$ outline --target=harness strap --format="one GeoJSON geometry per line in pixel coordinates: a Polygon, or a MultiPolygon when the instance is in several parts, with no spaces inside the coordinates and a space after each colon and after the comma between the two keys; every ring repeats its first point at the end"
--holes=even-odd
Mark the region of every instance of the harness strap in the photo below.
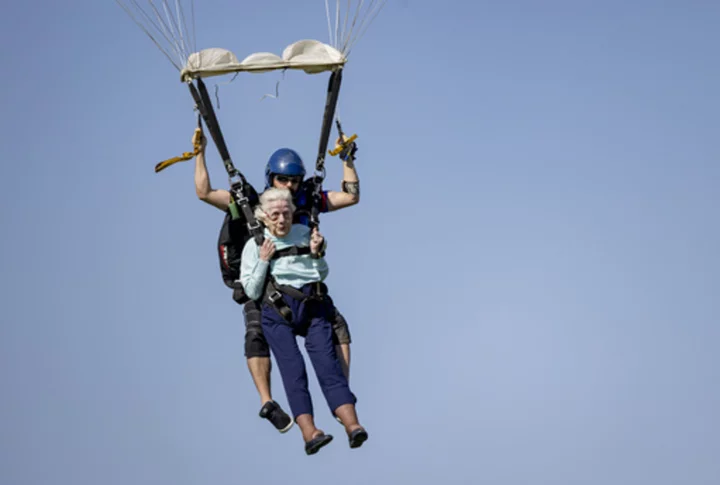
{"type": "Polygon", "coordinates": [[[309,247],[305,247],[289,246],[291,247],[284,248],[276,251],[271,259],[273,260],[288,256],[298,256],[312,253],[309,247]]]}
{"type": "Polygon", "coordinates": [[[262,301],[273,307],[290,324],[293,319],[292,311],[289,306],[284,300],[283,295],[287,295],[296,300],[303,302],[310,300],[322,300],[328,294],[327,287],[324,282],[317,282],[313,283],[312,294],[308,295],[294,287],[287,285],[279,285],[274,278],[270,276],[267,283],[262,301]]]}
{"type": "Polygon", "coordinates": [[[240,218],[241,214],[247,223],[248,230],[253,237],[258,247],[261,246],[264,240],[264,233],[262,224],[255,218],[253,211],[248,198],[245,194],[245,182],[241,181],[235,183],[231,188],[231,203],[227,206],[233,220],[240,218]]]}

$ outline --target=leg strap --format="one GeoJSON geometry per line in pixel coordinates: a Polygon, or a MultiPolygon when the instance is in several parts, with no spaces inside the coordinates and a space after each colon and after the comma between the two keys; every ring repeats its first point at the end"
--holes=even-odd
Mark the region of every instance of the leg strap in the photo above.
{"type": "Polygon", "coordinates": [[[273,277],[267,284],[263,300],[278,311],[288,323],[293,322],[293,315],[291,309],[284,300],[283,296],[286,295],[296,300],[303,302],[310,300],[323,300],[328,293],[327,286],[322,282],[318,282],[312,283],[310,295],[294,287],[286,285],[280,285],[275,282],[273,277]]]}

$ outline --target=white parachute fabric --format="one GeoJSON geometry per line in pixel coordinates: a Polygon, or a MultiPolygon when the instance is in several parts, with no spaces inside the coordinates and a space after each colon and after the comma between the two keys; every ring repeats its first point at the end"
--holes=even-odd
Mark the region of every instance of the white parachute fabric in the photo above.
{"type": "MultiPolygon", "coordinates": [[[[388,0],[324,0],[328,26],[329,42],[325,43],[315,40],[301,40],[287,46],[281,56],[266,51],[247,55],[241,62],[233,51],[227,48],[213,48],[198,50],[195,29],[195,0],[115,0],[147,35],[181,74],[181,79],[186,82],[199,77],[207,77],[240,72],[253,72],[257,73],[287,69],[299,69],[311,74],[342,68],[346,62],[352,48],[363,35],[388,0]]],[[[205,2],[206,7],[212,2],[205,2]]]]}
{"type": "Polygon", "coordinates": [[[205,49],[190,55],[185,66],[181,72],[181,80],[185,82],[200,77],[218,76],[230,73],[243,72],[261,73],[275,70],[294,69],[302,70],[309,74],[315,74],[339,68],[346,63],[347,59],[342,53],[333,47],[316,40],[301,40],[286,47],[281,56],[268,52],[261,52],[250,54],[240,62],[234,53],[226,49],[218,48],[205,49]]]}

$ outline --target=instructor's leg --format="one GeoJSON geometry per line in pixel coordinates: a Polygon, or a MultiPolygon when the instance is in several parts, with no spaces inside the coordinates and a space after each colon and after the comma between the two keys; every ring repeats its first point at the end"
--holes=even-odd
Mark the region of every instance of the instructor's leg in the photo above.
{"type": "Polygon", "coordinates": [[[350,380],[350,348],[351,338],[347,322],[343,315],[336,308],[332,300],[328,295],[328,302],[332,309],[329,315],[329,319],[332,324],[333,332],[333,342],[336,348],[336,352],[340,361],[345,378],[350,380]]]}
{"type": "Polygon", "coordinates": [[[287,431],[293,426],[293,421],[281,407],[272,399],[270,378],[271,374],[271,363],[269,346],[262,331],[260,310],[257,302],[251,301],[245,304],[244,311],[246,325],[245,344],[245,352],[248,368],[261,400],[261,409],[259,413],[260,417],[267,419],[282,433],[287,431]]]}
{"type": "Polygon", "coordinates": [[[340,361],[343,373],[349,381],[350,375],[350,344],[341,344],[336,346],[336,352],[340,361]]]}
{"type": "Polygon", "coordinates": [[[245,341],[245,354],[249,371],[259,394],[262,405],[272,400],[270,379],[271,373],[271,364],[269,348],[262,331],[260,309],[255,301],[249,301],[244,306],[244,314],[246,326],[245,341]]]}

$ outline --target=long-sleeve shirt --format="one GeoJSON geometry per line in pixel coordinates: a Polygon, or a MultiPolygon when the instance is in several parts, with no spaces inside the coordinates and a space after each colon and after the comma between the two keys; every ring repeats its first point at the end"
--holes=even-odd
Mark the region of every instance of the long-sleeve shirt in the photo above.
{"type": "MultiPolygon", "coordinates": [[[[329,272],[329,268],[324,258],[315,259],[308,255],[285,256],[268,262],[260,259],[257,243],[252,238],[247,241],[244,247],[241,259],[241,268],[240,281],[248,297],[254,300],[260,298],[263,294],[266,275],[269,269],[278,284],[291,286],[298,289],[306,284],[325,280],[329,272]]],[[[303,247],[309,247],[311,231],[306,225],[294,224],[287,236],[280,238],[273,236],[266,227],[264,232],[265,238],[271,240],[275,245],[276,251],[292,246],[303,247]]]]}

